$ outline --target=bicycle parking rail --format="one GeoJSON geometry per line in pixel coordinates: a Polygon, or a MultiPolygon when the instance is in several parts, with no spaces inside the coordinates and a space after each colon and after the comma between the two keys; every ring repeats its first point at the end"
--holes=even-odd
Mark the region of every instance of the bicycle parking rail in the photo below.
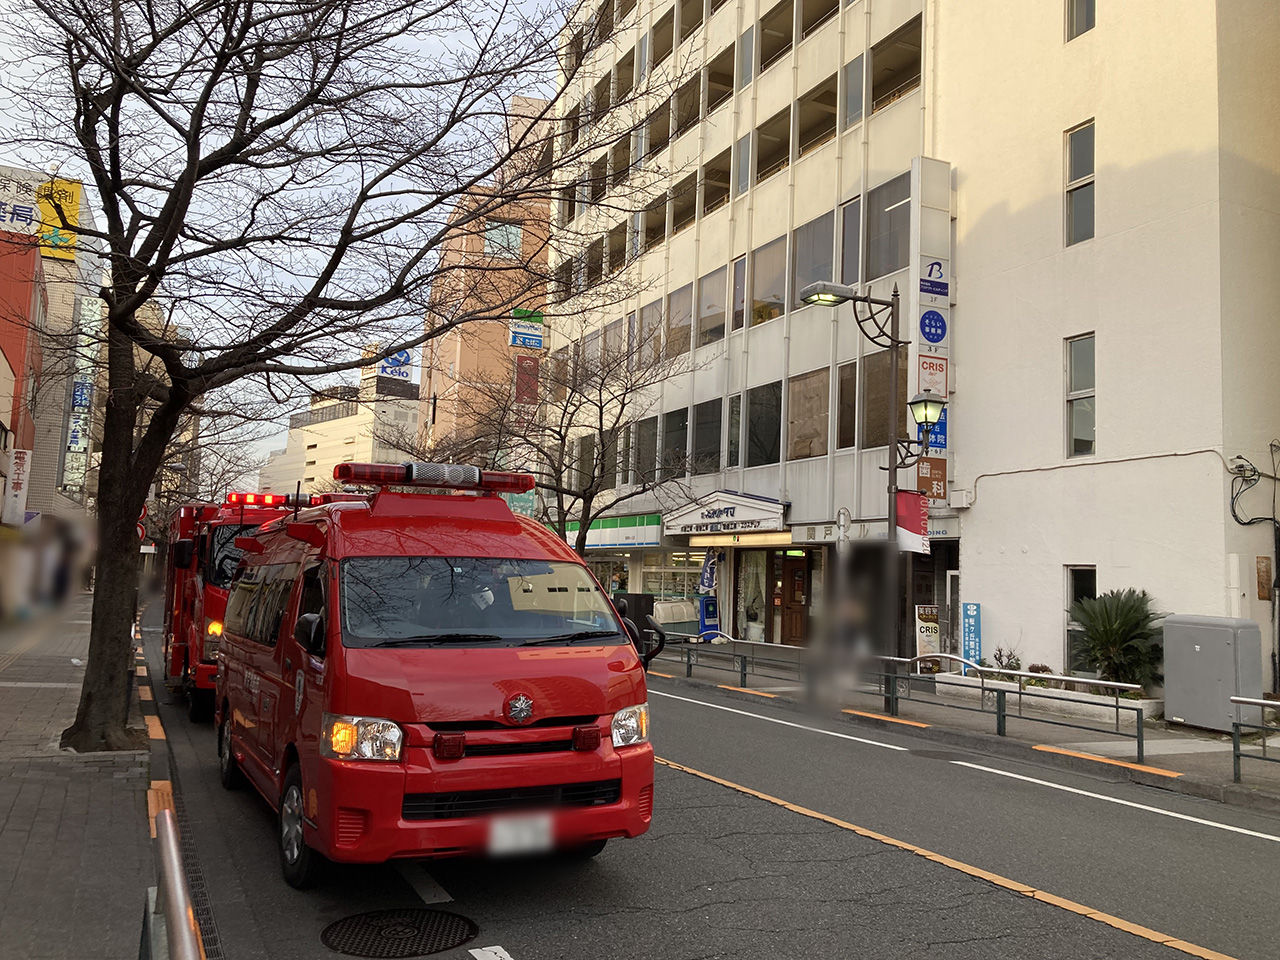
{"type": "MultiPolygon", "coordinates": [[[[1251,759],[1280,764],[1280,757],[1268,756],[1267,732],[1275,732],[1276,728],[1265,723],[1265,716],[1260,715],[1261,723],[1255,724],[1241,720],[1237,710],[1237,718],[1232,724],[1233,760],[1233,778],[1235,783],[1241,783],[1241,759],[1251,759]],[[1261,749],[1260,755],[1242,752],[1241,733],[1245,729],[1264,733],[1260,739],[1261,749]]],[[[1256,699],[1236,696],[1232,696],[1229,701],[1236,706],[1255,707],[1263,709],[1280,709],[1280,701],[1256,699]]]]}
{"type": "Polygon", "coordinates": [[[158,885],[148,889],[139,950],[139,960],[206,960],[184,869],[175,816],[172,810],[158,811],[155,818],[158,868],[158,885]]]}

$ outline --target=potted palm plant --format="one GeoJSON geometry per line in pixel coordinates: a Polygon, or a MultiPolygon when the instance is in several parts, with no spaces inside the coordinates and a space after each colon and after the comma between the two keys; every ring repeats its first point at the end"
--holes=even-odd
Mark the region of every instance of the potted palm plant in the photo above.
{"type": "Polygon", "coordinates": [[[1069,616],[1080,627],[1082,635],[1081,660],[1098,673],[1098,679],[1126,683],[1140,684],[1148,691],[1164,682],[1160,670],[1163,658],[1162,623],[1164,615],[1153,608],[1153,598],[1146,591],[1127,588],[1107,592],[1097,597],[1079,600],[1070,607],[1069,616]]]}

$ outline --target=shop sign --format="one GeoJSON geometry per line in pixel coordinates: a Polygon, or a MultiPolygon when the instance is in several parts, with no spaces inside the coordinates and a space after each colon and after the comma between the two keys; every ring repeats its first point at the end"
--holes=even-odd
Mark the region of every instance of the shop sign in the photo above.
{"type": "Polygon", "coordinates": [[[6,486],[0,522],[14,526],[22,526],[25,521],[26,506],[31,470],[32,450],[16,449],[12,451],[9,475],[6,486]]]}
{"type": "Polygon", "coordinates": [[[981,632],[981,605],[977,603],[970,603],[966,602],[961,604],[961,655],[967,660],[977,664],[981,659],[982,655],[981,632]]]}
{"type": "Polygon", "coordinates": [[[915,612],[916,656],[932,656],[940,653],[940,642],[939,609],[937,605],[915,605],[915,612]]]}
{"type": "Polygon", "coordinates": [[[544,315],[539,311],[516,308],[512,312],[512,316],[509,321],[510,346],[531,349],[544,349],[544,315]]]}
{"type": "Polygon", "coordinates": [[[945,457],[921,457],[917,467],[918,479],[924,494],[928,499],[945,502],[947,497],[946,485],[947,479],[947,461],[945,457]]]}
{"type": "Polygon", "coordinates": [[[709,495],[663,518],[664,534],[680,536],[714,533],[734,533],[752,531],[781,531],[785,529],[783,520],[786,504],[760,497],[752,497],[720,491],[709,495]]]}

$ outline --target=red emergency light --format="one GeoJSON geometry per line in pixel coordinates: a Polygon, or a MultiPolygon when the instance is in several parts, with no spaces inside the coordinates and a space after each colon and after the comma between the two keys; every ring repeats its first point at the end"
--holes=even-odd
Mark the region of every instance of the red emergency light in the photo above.
{"type": "Polygon", "coordinates": [[[334,480],[358,484],[406,486],[517,493],[532,490],[535,482],[532,474],[492,471],[482,471],[474,466],[454,464],[419,463],[382,464],[340,463],[334,467],[334,480]]]}
{"type": "Polygon", "coordinates": [[[306,494],[299,496],[291,494],[269,494],[237,492],[227,494],[226,503],[234,505],[271,507],[300,506],[311,506],[314,498],[306,494]]]}

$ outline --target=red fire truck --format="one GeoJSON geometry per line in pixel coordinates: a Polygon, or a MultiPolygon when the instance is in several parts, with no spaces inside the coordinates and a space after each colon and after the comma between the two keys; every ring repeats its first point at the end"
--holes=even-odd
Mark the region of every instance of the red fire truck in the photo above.
{"type": "Polygon", "coordinates": [[[189,717],[194,721],[207,721],[213,714],[216,665],[215,656],[221,634],[229,587],[243,553],[235,544],[235,538],[302,505],[311,506],[312,497],[250,493],[230,493],[222,505],[197,502],[181,506],[171,518],[169,536],[170,547],[166,567],[166,597],[164,635],[165,681],[172,688],[180,688],[188,699],[189,717]]]}

